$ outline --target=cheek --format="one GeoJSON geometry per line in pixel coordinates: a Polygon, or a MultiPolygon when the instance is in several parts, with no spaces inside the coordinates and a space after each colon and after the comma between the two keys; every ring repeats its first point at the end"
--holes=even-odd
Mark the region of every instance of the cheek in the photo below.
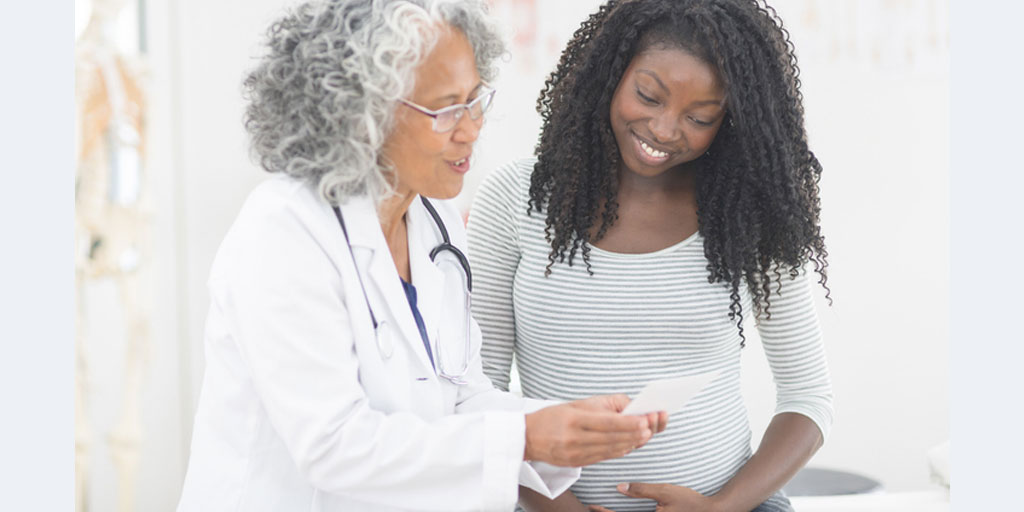
{"type": "Polygon", "coordinates": [[[693,133],[688,137],[691,143],[691,147],[694,151],[698,151],[701,153],[705,152],[713,142],[718,132],[718,128],[711,130],[701,130],[693,133]]]}
{"type": "MultiPolygon", "coordinates": [[[[631,110],[629,103],[623,95],[621,89],[617,89],[613,94],[609,107],[609,117],[611,122],[615,125],[627,123],[632,116],[630,112],[631,110]]],[[[615,126],[615,128],[620,128],[619,126],[615,126]]]]}
{"type": "Polygon", "coordinates": [[[436,134],[431,131],[427,133],[416,133],[421,130],[396,130],[384,145],[384,154],[400,168],[420,167],[426,165],[432,160],[437,158],[444,146],[444,141],[436,134]]]}
{"type": "Polygon", "coordinates": [[[617,118],[621,123],[625,124],[642,119],[648,117],[644,108],[636,102],[625,99],[619,99],[613,103],[613,108],[612,112],[613,118],[617,118]]]}

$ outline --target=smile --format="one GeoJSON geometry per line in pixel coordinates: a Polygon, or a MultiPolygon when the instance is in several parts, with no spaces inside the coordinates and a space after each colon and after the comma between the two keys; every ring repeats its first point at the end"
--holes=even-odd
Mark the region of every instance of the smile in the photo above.
{"type": "Polygon", "coordinates": [[[634,133],[630,132],[636,142],[637,153],[641,160],[647,163],[654,164],[658,164],[667,160],[672,155],[670,153],[656,149],[649,144],[634,133]]]}
{"type": "Polygon", "coordinates": [[[468,172],[469,168],[469,156],[465,157],[455,161],[448,161],[449,166],[457,173],[462,174],[468,172]]]}

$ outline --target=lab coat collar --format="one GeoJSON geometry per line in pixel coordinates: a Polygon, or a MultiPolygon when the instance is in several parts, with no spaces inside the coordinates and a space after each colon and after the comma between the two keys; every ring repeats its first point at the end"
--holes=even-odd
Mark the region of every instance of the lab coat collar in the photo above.
{"type": "Polygon", "coordinates": [[[410,265],[413,284],[416,288],[418,297],[417,304],[432,345],[432,349],[436,360],[439,326],[439,321],[444,293],[444,277],[442,272],[431,260],[429,254],[432,249],[441,243],[440,232],[418,196],[410,206],[407,216],[407,225],[409,236],[409,245],[410,265]]]}
{"type": "MultiPolygon", "coordinates": [[[[358,261],[365,261],[363,254],[371,252],[368,269],[359,264],[371,305],[380,322],[383,315],[376,312],[386,308],[401,336],[430,375],[434,375],[434,367],[425,350],[393,259],[381,229],[375,204],[369,197],[349,199],[341,208],[353,251],[358,261]],[[380,304],[372,295],[384,298],[385,304],[380,304]],[[377,294],[370,294],[369,289],[375,290],[377,294]]],[[[436,339],[437,326],[443,292],[443,277],[440,270],[430,261],[429,252],[434,245],[426,245],[432,240],[440,240],[432,221],[418,197],[413,200],[406,215],[411,274],[417,291],[417,304],[432,345],[436,339]]]]}
{"type": "Polygon", "coordinates": [[[380,226],[380,222],[375,203],[371,198],[364,196],[351,198],[340,206],[348,233],[349,241],[353,248],[361,247],[373,250],[381,246],[387,248],[380,226]]]}

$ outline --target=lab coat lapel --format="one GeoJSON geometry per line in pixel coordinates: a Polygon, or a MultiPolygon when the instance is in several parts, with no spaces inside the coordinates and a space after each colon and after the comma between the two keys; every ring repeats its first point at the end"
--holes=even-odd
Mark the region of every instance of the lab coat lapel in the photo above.
{"type": "MultiPolygon", "coordinates": [[[[363,198],[353,200],[341,208],[357,260],[364,261],[360,253],[371,251],[368,268],[361,266],[364,281],[370,302],[373,307],[379,323],[382,319],[391,322],[408,350],[412,352],[428,374],[434,374],[433,367],[424,347],[392,257],[380,227],[379,219],[372,201],[363,198]]],[[[419,298],[417,303],[422,303],[423,299],[419,298]]],[[[418,296],[421,289],[417,286],[418,296]]]]}
{"type": "Polygon", "coordinates": [[[437,364],[437,350],[440,314],[446,291],[444,287],[444,277],[440,269],[430,260],[429,252],[442,240],[433,220],[423,206],[419,198],[416,198],[411,205],[407,214],[411,274],[417,291],[419,309],[432,345],[432,350],[437,364]]]}

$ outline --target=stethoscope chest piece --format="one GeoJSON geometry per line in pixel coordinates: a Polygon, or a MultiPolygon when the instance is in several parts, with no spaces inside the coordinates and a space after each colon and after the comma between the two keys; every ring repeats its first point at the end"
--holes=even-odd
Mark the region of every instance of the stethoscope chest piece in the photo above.
{"type": "Polygon", "coordinates": [[[391,358],[394,352],[394,343],[392,331],[388,323],[381,321],[375,330],[376,343],[380,355],[383,359],[387,359],[391,358]]]}

